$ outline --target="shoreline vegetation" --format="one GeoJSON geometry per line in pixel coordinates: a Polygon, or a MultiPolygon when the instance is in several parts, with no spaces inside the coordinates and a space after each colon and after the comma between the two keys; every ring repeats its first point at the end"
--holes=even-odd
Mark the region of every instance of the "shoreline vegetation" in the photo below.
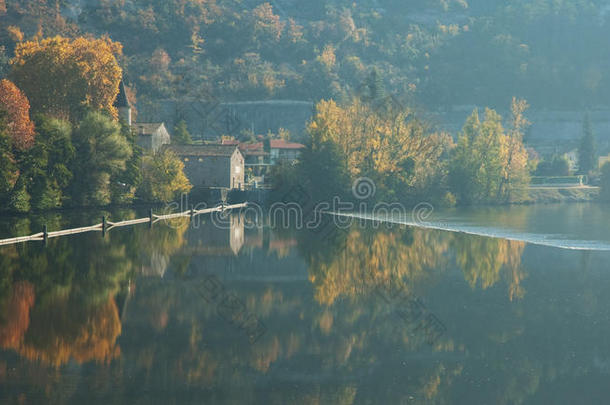
{"type": "MultiPolygon", "coordinates": [[[[135,132],[119,116],[115,103],[123,75],[119,62],[124,57],[121,44],[108,37],[56,37],[21,40],[16,44],[7,79],[0,79],[0,211],[22,213],[69,207],[128,205],[136,203],[160,203],[174,201],[192,188],[184,173],[184,163],[170,152],[146,152],[137,145],[135,132]]],[[[306,146],[296,164],[278,163],[271,169],[272,187],[279,190],[301,186],[315,202],[330,201],[337,197],[345,201],[363,200],[352,191],[352,185],[364,178],[373,190],[365,199],[370,202],[400,203],[410,207],[425,201],[437,206],[474,205],[568,201],[589,201],[593,194],[582,191],[538,190],[528,195],[527,188],[540,160],[535,150],[526,147],[524,140],[529,123],[526,117],[528,102],[512,97],[508,116],[503,117],[491,108],[474,109],[455,139],[448,133],[435,131],[413,108],[402,104],[388,94],[377,71],[373,70],[357,94],[343,102],[323,98],[316,104],[314,115],[300,139],[306,146]]],[[[582,175],[595,172],[595,147],[590,121],[585,117],[581,147],[582,175]]],[[[602,170],[602,198],[609,192],[610,170],[602,170]]],[[[544,170],[552,172],[566,162],[553,161],[544,170]]]]}

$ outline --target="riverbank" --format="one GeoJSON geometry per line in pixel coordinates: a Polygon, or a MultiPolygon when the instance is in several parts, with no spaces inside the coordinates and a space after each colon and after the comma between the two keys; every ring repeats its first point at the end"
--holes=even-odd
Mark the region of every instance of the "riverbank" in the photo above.
{"type": "Polygon", "coordinates": [[[586,186],[572,187],[530,187],[528,190],[528,195],[521,200],[514,201],[515,204],[547,204],[563,202],[593,202],[597,201],[600,191],[599,187],[586,186]]]}

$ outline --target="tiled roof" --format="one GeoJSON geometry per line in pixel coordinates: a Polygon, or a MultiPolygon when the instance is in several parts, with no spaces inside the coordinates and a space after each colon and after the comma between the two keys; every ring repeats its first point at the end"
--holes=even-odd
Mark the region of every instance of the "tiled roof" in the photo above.
{"type": "Polygon", "coordinates": [[[151,135],[155,132],[162,126],[165,125],[162,123],[135,123],[131,125],[137,135],[151,135]]]}
{"type": "Polygon", "coordinates": [[[113,104],[113,106],[117,108],[130,107],[130,106],[126,93],[124,83],[121,79],[119,86],[119,92],[113,104]]]}
{"type": "Polygon", "coordinates": [[[300,149],[305,148],[305,145],[298,143],[288,142],[282,139],[274,139],[270,140],[270,147],[273,149],[300,149]]]}
{"type": "Polygon", "coordinates": [[[207,145],[168,145],[163,148],[172,151],[180,156],[220,156],[231,157],[238,146],[232,145],[209,144],[207,145]]]}

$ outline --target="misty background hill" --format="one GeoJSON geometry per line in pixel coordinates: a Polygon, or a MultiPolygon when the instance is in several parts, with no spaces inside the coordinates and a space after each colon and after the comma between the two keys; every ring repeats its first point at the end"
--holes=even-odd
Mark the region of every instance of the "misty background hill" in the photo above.
{"type": "MultiPolygon", "coordinates": [[[[8,69],[8,60],[17,41],[39,35],[107,35],[124,45],[122,65],[132,98],[141,112],[150,115],[159,112],[159,100],[231,102],[277,100],[316,101],[329,98],[341,101],[360,93],[374,71],[379,91],[396,96],[399,101],[435,113],[439,126],[455,131],[471,106],[485,106],[505,110],[513,96],[525,98],[532,105],[531,114],[541,114],[540,123],[564,110],[570,113],[567,126],[537,127],[534,117],[533,138],[577,138],[581,133],[570,134],[587,110],[600,111],[593,116],[595,130],[603,138],[610,125],[605,117],[610,101],[610,5],[603,1],[563,0],[366,0],[359,1],[229,0],[0,0],[0,75],[8,69]]],[[[244,126],[256,130],[253,123],[244,126]]]]}

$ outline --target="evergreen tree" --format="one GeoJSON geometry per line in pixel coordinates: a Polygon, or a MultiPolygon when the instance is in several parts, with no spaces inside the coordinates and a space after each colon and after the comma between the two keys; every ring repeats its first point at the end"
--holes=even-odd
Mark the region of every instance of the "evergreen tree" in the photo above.
{"type": "Polygon", "coordinates": [[[589,114],[586,113],[583,122],[583,135],[580,141],[580,145],[578,150],[579,160],[579,172],[582,174],[587,174],[593,170],[597,169],[596,158],[597,160],[595,140],[589,114]]]}
{"type": "Polygon", "coordinates": [[[185,145],[192,144],[193,141],[187,127],[187,125],[184,119],[181,119],[175,126],[173,132],[172,143],[179,145],[185,145]]]}
{"type": "Polygon", "coordinates": [[[73,141],[76,149],[76,157],[74,161],[73,170],[75,176],[72,188],[72,199],[78,205],[104,205],[111,202],[111,179],[126,168],[126,162],[132,157],[132,151],[129,142],[121,132],[119,124],[109,117],[99,112],[89,112],[74,133],[73,141]]]}
{"type": "Polygon", "coordinates": [[[72,128],[69,122],[41,115],[36,117],[36,122],[38,130],[34,145],[25,156],[21,164],[25,177],[29,179],[27,189],[31,196],[31,204],[34,209],[44,210],[61,206],[66,198],[65,192],[73,177],[72,173],[69,169],[70,164],[74,157],[75,152],[71,139],[72,128]]]}
{"type": "Polygon", "coordinates": [[[12,191],[19,176],[19,173],[11,147],[11,140],[4,129],[2,120],[0,118],[0,208],[3,209],[7,208],[9,203],[12,191]]]}
{"type": "Polygon", "coordinates": [[[124,204],[132,202],[135,197],[135,194],[142,181],[142,176],[141,169],[143,152],[141,147],[136,143],[137,135],[133,133],[127,123],[121,120],[120,122],[122,135],[128,142],[132,150],[132,156],[127,160],[125,168],[116,174],[111,181],[112,202],[124,204]]]}
{"type": "Polygon", "coordinates": [[[364,85],[363,91],[361,95],[362,100],[371,104],[377,104],[382,102],[386,94],[385,87],[383,83],[383,79],[381,75],[376,68],[373,68],[364,85]]]}

